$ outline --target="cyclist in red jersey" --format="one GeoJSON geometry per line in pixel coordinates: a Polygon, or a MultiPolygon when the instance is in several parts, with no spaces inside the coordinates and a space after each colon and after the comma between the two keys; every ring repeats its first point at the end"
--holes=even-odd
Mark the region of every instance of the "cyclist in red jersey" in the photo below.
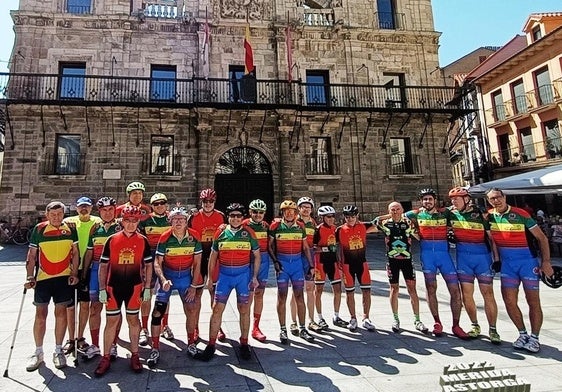
{"type": "Polygon", "coordinates": [[[141,212],[141,221],[147,219],[152,210],[150,206],[149,206],[143,202],[144,194],[146,190],[144,184],[138,181],[133,181],[127,185],[126,190],[127,195],[128,199],[127,202],[121,205],[117,206],[116,210],[116,214],[117,218],[121,217],[123,209],[127,206],[135,206],[139,208],[141,212]]]}
{"type": "Polygon", "coordinates": [[[335,233],[336,229],[335,222],[336,210],[331,206],[321,206],[318,210],[318,215],[323,221],[316,227],[313,239],[314,248],[315,270],[314,282],[316,287],[315,293],[316,307],[319,321],[317,325],[323,330],[328,330],[328,325],[322,315],[322,305],[321,298],[326,278],[327,276],[332,287],[333,295],[333,303],[334,313],[333,320],[336,321],[339,317],[339,311],[341,303],[341,271],[340,266],[337,262],[337,247],[335,233]]]}
{"type": "Polygon", "coordinates": [[[347,304],[351,317],[350,321],[347,327],[352,332],[356,330],[358,326],[356,314],[354,294],[355,290],[355,281],[358,280],[362,293],[363,314],[362,327],[369,331],[374,331],[375,327],[369,317],[371,302],[371,281],[368,264],[366,258],[366,234],[375,231],[375,227],[373,223],[369,222],[365,223],[359,221],[358,217],[359,211],[357,207],[353,205],[348,205],[343,208],[343,214],[345,219],[345,223],[336,229],[336,240],[338,247],[338,260],[343,270],[347,304]]]}
{"type": "MultiPolygon", "coordinates": [[[[89,238],[88,247],[84,257],[84,270],[90,270],[89,291],[90,298],[89,321],[89,325],[92,342],[85,351],[84,358],[91,359],[95,356],[100,355],[100,350],[99,335],[101,323],[101,313],[103,306],[99,300],[99,282],[98,278],[99,268],[99,263],[105,243],[110,236],[121,230],[121,226],[115,220],[116,199],[107,196],[99,199],[96,204],[102,223],[97,227],[89,238]]],[[[115,341],[110,350],[110,354],[112,358],[117,358],[117,346],[115,341]]]]}
{"type": "MultiPolygon", "coordinates": [[[[199,197],[201,204],[201,208],[191,216],[188,222],[188,226],[199,233],[202,247],[201,268],[201,273],[204,283],[206,278],[215,283],[218,277],[218,268],[213,271],[208,271],[209,259],[213,239],[216,231],[219,227],[225,223],[225,217],[223,213],[214,208],[217,196],[213,189],[208,188],[202,190],[199,197]]],[[[196,334],[198,337],[199,331],[198,324],[201,306],[201,301],[203,288],[198,288],[196,295],[196,312],[195,316],[196,334]]],[[[226,340],[226,336],[220,327],[217,339],[222,342],[226,340]]],[[[209,291],[211,302],[211,307],[213,306],[214,296],[214,284],[209,291]]]]}
{"type": "MultiPolygon", "coordinates": [[[[150,200],[150,204],[153,210],[145,220],[140,223],[139,227],[141,231],[147,238],[153,257],[155,256],[156,250],[160,236],[164,232],[169,229],[168,214],[168,203],[167,196],[162,193],[155,193],[150,200]]],[[[139,340],[140,346],[146,346],[149,340],[148,325],[148,320],[150,312],[151,301],[141,303],[141,325],[142,327],[139,340]]],[[[162,336],[169,340],[173,340],[174,336],[171,330],[168,326],[168,312],[167,309],[162,319],[162,336]]],[[[153,294],[155,293],[155,286],[157,278],[156,274],[153,274],[150,286],[153,294]]]]}
{"type": "Polygon", "coordinates": [[[121,307],[125,302],[126,312],[126,319],[129,326],[129,332],[131,356],[131,368],[135,373],[142,372],[142,367],[138,352],[138,343],[141,326],[138,315],[142,301],[149,301],[151,296],[149,283],[153,272],[152,257],[147,239],[137,231],[142,214],[139,208],[134,206],[128,206],[122,210],[122,220],[123,230],[111,236],[104,245],[103,253],[100,260],[99,279],[99,301],[106,305],[106,325],[104,331],[104,354],[94,373],[97,377],[103,375],[110,369],[110,349],[114,340],[121,317],[121,307]]]}
{"type": "Polygon", "coordinates": [[[72,286],[78,283],[79,250],[77,245],[78,241],[76,231],[70,228],[63,221],[65,205],[55,200],[47,205],[45,214],[47,221],[39,223],[32,231],[26,265],[27,279],[24,288],[29,289],[34,288],[34,304],[36,308],[33,332],[36,348],[35,352],[27,361],[26,371],[34,371],[44,362],[43,343],[49,304],[52,298],[55,305],[55,351],[53,355],[53,361],[56,368],[60,369],[66,367],[66,358],[62,350],[62,343],[66,329],[67,321],[66,307],[74,302],[72,286]],[[35,275],[36,264],[38,264],[38,271],[35,275]]]}

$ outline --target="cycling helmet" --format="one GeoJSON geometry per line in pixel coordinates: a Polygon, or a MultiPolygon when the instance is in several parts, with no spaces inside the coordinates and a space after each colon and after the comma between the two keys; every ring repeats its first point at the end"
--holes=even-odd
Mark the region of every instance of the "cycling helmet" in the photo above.
{"type": "Polygon", "coordinates": [[[344,207],[342,211],[344,215],[349,216],[357,215],[359,211],[357,207],[354,205],[348,205],[344,207]]]}
{"type": "Polygon", "coordinates": [[[259,199],[254,199],[256,200],[251,201],[249,205],[249,209],[252,210],[262,211],[266,211],[266,204],[263,200],[259,199]]]}
{"type": "Polygon", "coordinates": [[[283,211],[285,209],[292,209],[296,210],[297,209],[297,205],[294,201],[290,200],[284,200],[284,201],[280,203],[279,210],[283,211]]]}
{"type": "Polygon", "coordinates": [[[216,193],[213,189],[209,188],[205,189],[203,189],[200,193],[199,199],[202,200],[211,200],[215,201],[217,197],[216,193]]]}
{"type": "Polygon", "coordinates": [[[153,195],[150,200],[150,204],[152,204],[157,201],[167,201],[167,198],[165,194],[161,193],[157,193],[153,195]]]}
{"type": "Polygon", "coordinates": [[[239,212],[243,214],[244,216],[245,212],[245,208],[242,204],[238,203],[231,203],[226,209],[227,215],[233,212],[239,212]]]}
{"type": "Polygon", "coordinates": [[[309,203],[314,210],[314,201],[309,197],[300,197],[297,202],[297,206],[299,206],[299,208],[302,204],[309,203]]]}
{"type": "Polygon", "coordinates": [[[335,215],[336,214],[336,210],[331,206],[320,206],[317,212],[319,216],[331,215],[335,215]]]}
{"type": "Polygon", "coordinates": [[[466,188],[460,187],[455,187],[450,190],[448,194],[449,197],[458,197],[456,196],[462,197],[469,196],[468,190],[466,188]]]}
{"type": "Polygon", "coordinates": [[[420,191],[418,195],[421,200],[424,196],[429,195],[433,196],[435,199],[437,196],[437,195],[435,191],[431,188],[425,188],[421,190],[420,191]]]}
{"type": "Polygon", "coordinates": [[[140,208],[133,206],[130,205],[125,207],[122,211],[122,216],[124,219],[131,218],[135,218],[139,219],[141,218],[143,214],[140,208]]]}
{"type": "Polygon", "coordinates": [[[173,207],[169,213],[168,216],[168,221],[171,222],[173,218],[179,216],[183,217],[187,219],[188,217],[188,213],[184,207],[173,207]]]}
{"type": "Polygon", "coordinates": [[[552,266],[554,272],[552,276],[548,277],[542,272],[541,273],[541,280],[548,286],[552,288],[557,288],[562,287],[562,267],[558,266],[552,266]]]}
{"type": "Polygon", "coordinates": [[[114,198],[106,196],[104,196],[97,201],[96,205],[99,209],[101,207],[112,206],[116,206],[116,201],[114,198]]]}
{"type": "Polygon", "coordinates": [[[136,190],[140,190],[144,192],[145,192],[145,188],[144,184],[138,181],[134,181],[127,185],[126,189],[126,193],[129,194],[133,191],[136,190]]]}

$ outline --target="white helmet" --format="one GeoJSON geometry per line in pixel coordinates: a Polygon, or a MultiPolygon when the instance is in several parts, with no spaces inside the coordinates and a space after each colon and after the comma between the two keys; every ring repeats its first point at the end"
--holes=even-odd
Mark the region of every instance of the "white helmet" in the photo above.
{"type": "Polygon", "coordinates": [[[300,197],[297,202],[297,206],[299,206],[299,208],[302,204],[309,203],[314,210],[314,201],[309,197],[300,197]]]}
{"type": "Polygon", "coordinates": [[[319,216],[334,215],[336,214],[336,210],[331,206],[328,205],[319,207],[317,212],[319,216]]]}

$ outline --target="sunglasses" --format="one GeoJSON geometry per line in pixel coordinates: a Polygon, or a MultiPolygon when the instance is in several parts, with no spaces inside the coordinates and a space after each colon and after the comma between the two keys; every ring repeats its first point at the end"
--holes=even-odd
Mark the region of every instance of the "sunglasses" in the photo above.
{"type": "Polygon", "coordinates": [[[343,216],[347,219],[348,218],[355,218],[358,216],[356,215],[345,215],[343,216]]]}
{"type": "Polygon", "coordinates": [[[243,216],[243,214],[239,213],[233,213],[229,214],[229,217],[232,218],[242,218],[243,216]]]}
{"type": "Polygon", "coordinates": [[[265,214],[265,211],[255,210],[251,210],[251,213],[254,214],[265,214]]]}
{"type": "Polygon", "coordinates": [[[153,202],[152,205],[155,206],[161,206],[167,204],[167,202],[165,201],[156,201],[158,202],[153,202]]]}

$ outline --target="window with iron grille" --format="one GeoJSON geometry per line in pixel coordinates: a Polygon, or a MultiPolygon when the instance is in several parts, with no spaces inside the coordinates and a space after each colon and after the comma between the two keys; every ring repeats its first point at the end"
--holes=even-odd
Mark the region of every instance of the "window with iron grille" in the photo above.
{"type": "Polygon", "coordinates": [[[337,162],[332,153],[331,142],[331,137],[315,137],[310,137],[309,152],[306,156],[306,174],[311,175],[333,175],[338,174],[337,162]]]}
{"type": "Polygon", "coordinates": [[[54,174],[63,175],[68,175],[83,174],[83,157],[80,151],[80,143],[81,139],[80,135],[74,134],[56,134],[56,141],[54,159],[54,174]]]}
{"type": "Polygon", "coordinates": [[[395,5],[393,0],[377,0],[377,9],[379,28],[384,29],[393,30],[397,28],[395,9],[395,5]]]}
{"type": "Polygon", "coordinates": [[[412,153],[410,138],[405,137],[403,138],[398,138],[392,137],[389,141],[390,151],[389,174],[393,175],[410,174],[419,174],[419,168],[415,157],[412,153]]]}
{"type": "Polygon", "coordinates": [[[150,172],[150,174],[167,175],[174,175],[174,136],[154,135],[151,138],[150,172]]]}
{"type": "Polygon", "coordinates": [[[306,93],[307,105],[329,106],[330,104],[329,70],[306,70],[306,93]]]}

